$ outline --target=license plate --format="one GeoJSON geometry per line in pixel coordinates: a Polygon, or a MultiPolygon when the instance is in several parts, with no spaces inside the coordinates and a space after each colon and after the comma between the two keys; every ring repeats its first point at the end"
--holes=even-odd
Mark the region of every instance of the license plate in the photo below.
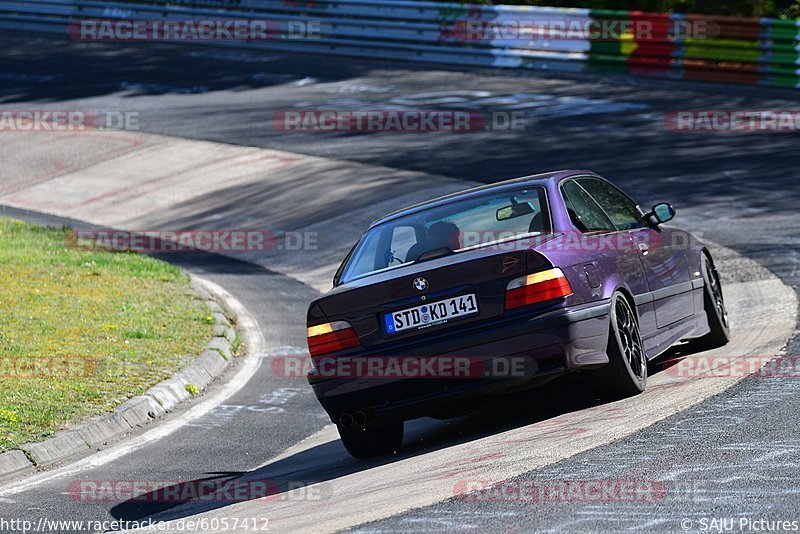
{"type": "Polygon", "coordinates": [[[384,314],[384,319],[386,330],[389,334],[393,334],[412,329],[422,329],[446,323],[452,319],[464,317],[478,313],[477,299],[475,294],[467,294],[399,311],[384,314]]]}

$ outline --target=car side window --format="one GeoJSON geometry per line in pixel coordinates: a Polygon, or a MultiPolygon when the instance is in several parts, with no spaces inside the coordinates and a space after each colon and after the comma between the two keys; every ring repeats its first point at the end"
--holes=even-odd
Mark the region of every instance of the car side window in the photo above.
{"type": "Polygon", "coordinates": [[[387,265],[391,265],[394,263],[405,263],[409,251],[417,242],[416,229],[412,226],[399,226],[394,229],[387,259],[387,265]]]}
{"type": "Polygon", "coordinates": [[[563,184],[561,188],[565,203],[570,217],[575,227],[581,232],[608,231],[618,230],[602,209],[582,187],[571,179],[563,184]]]}
{"type": "Polygon", "coordinates": [[[643,228],[643,221],[635,203],[617,188],[606,181],[594,178],[580,178],[577,181],[597,202],[616,226],[617,228],[625,230],[643,228]]]}
{"type": "Polygon", "coordinates": [[[349,261],[349,266],[344,269],[343,273],[347,272],[353,269],[366,269],[373,270],[383,268],[378,264],[379,258],[377,253],[379,241],[381,237],[379,233],[374,233],[365,237],[363,243],[360,243],[360,248],[356,251],[354,257],[349,261]]]}

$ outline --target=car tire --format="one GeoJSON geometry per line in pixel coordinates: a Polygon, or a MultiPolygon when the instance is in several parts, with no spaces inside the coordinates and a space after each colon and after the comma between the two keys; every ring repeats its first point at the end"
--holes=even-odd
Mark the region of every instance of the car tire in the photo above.
{"type": "Polygon", "coordinates": [[[698,345],[707,350],[724,346],[730,341],[730,330],[721,283],[717,272],[709,256],[704,253],[701,262],[701,267],[704,280],[704,307],[710,330],[708,334],[697,340],[698,345]]]}
{"type": "Polygon", "coordinates": [[[354,457],[360,459],[365,459],[392,453],[401,448],[404,430],[403,421],[394,423],[364,427],[354,426],[346,427],[337,424],[340,437],[347,451],[354,457]]]}
{"type": "Polygon", "coordinates": [[[615,398],[634,396],[644,391],[646,387],[648,375],[647,360],[640,334],[638,316],[635,309],[624,295],[619,292],[615,292],[611,299],[609,334],[607,353],[610,363],[598,371],[598,384],[603,392],[615,398]]]}

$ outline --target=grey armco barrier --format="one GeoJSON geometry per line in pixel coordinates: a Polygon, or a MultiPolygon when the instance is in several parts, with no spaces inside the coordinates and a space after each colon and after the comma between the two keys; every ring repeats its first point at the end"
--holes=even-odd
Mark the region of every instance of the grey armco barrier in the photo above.
{"type": "Polygon", "coordinates": [[[466,4],[393,0],[330,0],[306,1],[262,0],[206,0],[144,1],[35,0],[10,2],[0,0],[0,29],[65,34],[82,20],[148,20],[152,21],[267,20],[273,29],[268,39],[192,41],[215,46],[234,46],[273,50],[483,67],[527,68],[574,72],[609,72],[683,79],[799,87],[800,48],[798,42],[800,20],[754,19],[544,7],[466,4]],[[559,24],[569,28],[586,28],[609,20],[645,24],[651,29],[647,36],[627,34],[600,37],[555,31],[528,39],[523,31],[509,37],[503,33],[504,24],[523,29],[527,23],[549,23],[549,28],[559,24]],[[679,28],[702,26],[709,34],[680,33],[679,28]],[[469,34],[468,28],[484,30],[469,34]]]}

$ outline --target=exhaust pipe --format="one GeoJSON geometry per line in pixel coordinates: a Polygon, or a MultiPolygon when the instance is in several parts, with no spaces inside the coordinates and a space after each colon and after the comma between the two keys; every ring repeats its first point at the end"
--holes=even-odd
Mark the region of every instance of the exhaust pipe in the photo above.
{"type": "Polygon", "coordinates": [[[352,415],[348,413],[347,413],[340,415],[339,422],[342,426],[347,427],[352,426],[354,423],[354,419],[352,415]]]}
{"type": "Polygon", "coordinates": [[[353,419],[356,425],[360,426],[364,426],[366,424],[367,420],[367,416],[364,411],[359,411],[354,414],[353,419]]]}

